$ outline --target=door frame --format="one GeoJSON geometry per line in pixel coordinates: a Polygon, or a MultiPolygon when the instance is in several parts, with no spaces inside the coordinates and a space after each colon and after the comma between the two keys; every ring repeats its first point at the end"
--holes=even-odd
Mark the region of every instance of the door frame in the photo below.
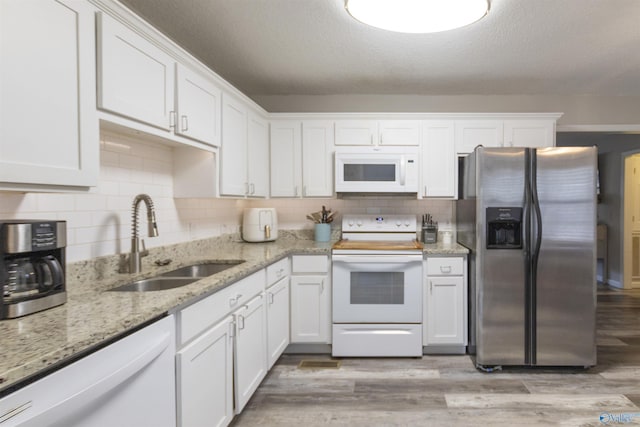
{"type": "Polygon", "coordinates": [[[626,231],[631,228],[631,219],[628,213],[628,204],[631,200],[630,194],[631,188],[627,186],[626,173],[627,175],[626,164],[627,159],[635,155],[640,155],[640,150],[632,150],[621,153],[621,186],[622,190],[620,205],[620,222],[622,225],[620,242],[622,255],[621,259],[622,285],[623,289],[632,289],[633,287],[631,270],[633,261],[631,258],[632,250],[631,251],[632,240],[630,234],[626,231]]]}

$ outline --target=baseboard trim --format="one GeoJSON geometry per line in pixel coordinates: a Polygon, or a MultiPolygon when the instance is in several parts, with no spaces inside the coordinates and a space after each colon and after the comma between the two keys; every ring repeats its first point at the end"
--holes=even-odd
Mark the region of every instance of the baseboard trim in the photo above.
{"type": "Polygon", "coordinates": [[[463,345],[432,345],[430,346],[423,346],[423,355],[447,354],[467,354],[467,347],[463,345]]]}
{"type": "Polygon", "coordinates": [[[331,354],[331,345],[322,343],[293,343],[288,345],[284,352],[286,354],[331,354]]]}

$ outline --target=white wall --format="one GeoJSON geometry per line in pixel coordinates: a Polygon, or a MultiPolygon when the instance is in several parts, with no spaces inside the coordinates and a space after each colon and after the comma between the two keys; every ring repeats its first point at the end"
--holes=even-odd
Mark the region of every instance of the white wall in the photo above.
{"type": "Polygon", "coordinates": [[[280,229],[312,229],[313,224],[305,218],[306,214],[320,210],[322,205],[342,213],[430,213],[447,228],[454,219],[453,203],[449,201],[430,201],[383,199],[363,199],[349,200],[327,199],[276,199],[255,201],[230,199],[174,199],[172,184],[172,148],[158,143],[145,142],[111,134],[101,134],[99,186],[88,193],[0,193],[0,219],[59,219],[68,221],[68,234],[67,260],[71,262],[130,251],[132,201],[137,193],[149,194],[154,202],[159,232],[157,238],[146,238],[146,207],[141,203],[139,213],[139,230],[148,247],[152,247],[239,232],[244,207],[274,206],[278,209],[280,229]]]}

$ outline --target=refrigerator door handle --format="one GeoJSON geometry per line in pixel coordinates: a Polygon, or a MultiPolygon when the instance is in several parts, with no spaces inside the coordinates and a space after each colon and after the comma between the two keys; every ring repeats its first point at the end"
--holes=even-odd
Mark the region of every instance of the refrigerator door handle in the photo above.
{"type": "Polygon", "coordinates": [[[533,245],[532,252],[532,265],[534,277],[536,273],[541,245],[542,235],[542,219],[537,187],[537,165],[536,156],[534,151],[532,166],[531,193],[531,197],[533,208],[533,212],[535,215],[535,230],[534,228],[535,238],[532,243],[533,245]]]}

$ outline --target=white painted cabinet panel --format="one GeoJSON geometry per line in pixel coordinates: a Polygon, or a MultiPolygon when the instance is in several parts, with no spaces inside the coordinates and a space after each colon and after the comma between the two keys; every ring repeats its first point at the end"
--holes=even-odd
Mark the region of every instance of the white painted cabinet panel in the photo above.
{"type": "Polygon", "coordinates": [[[555,120],[504,120],[504,147],[551,147],[555,146],[555,120]]]}
{"type": "Polygon", "coordinates": [[[269,190],[269,126],[267,121],[252,113],[249,113],[248,121],[247,172],[247,181],[249,184],[248,197],[267,197],[269,190]]]}
{"type": "Polygon", "coordinates": [[[377,121],[373,120],[339,120],[335,122],[335,145],[373,145],[377,144],[377,121]]]}
{"type": "Polygon", "coordinates": [[[464,256],[449,256],[445,257],[429,256],[425,262],[424,314],[423,344],[434,352],[439,348],[447,348],[447,352],[464,352],[467,342],[467,275],[464,256]]]}
{"type": "Polygon", "coordinates": [[[333,122],[323,121],[306,121],[302,123],[302,173],[303,197],[332,197],[333,193],[333,185],[334,175],[333,171],[334,133],[334,129],[333,122]]]}
{"type": "Polygon", "coordinates": [[[412,146],[416,146],[420,144],[420,128],[421,122],[417,120],[383,120],[379,122],[379,145],[391,145],[412,146]]]}
{"type": "Polygon", "coordinates": [[[455,130],[454,121],[426,121],[423,126],[422,134],[421,163],[420,168],[422,172],[422,184],[420,188],[422,197],[431,197],[452,198],[456,197],[456,175],[455,130]]]}
{"type": "Polygon", "coordinates": [[[239,414],[267,374],[267,333],[265,321],[265,315],[264,293],[249,301],[244,307],[234,312],[236,326],[235,349],[235,379],[234,383],[235,391],[235,413],[239,414]]]}
{"type": "Polygon", "coordinates": [[[499,147],[503,145],[503,121],[499,120],[470,120],[466,121],[456,121],[455,126],[455,147],[457,153],[472,153],[476,146],[481,145],[485,147],[499,147]]]}
{"type": "Polygon", "coordinates": [[[299,121],[271,121],[270,142],[271,186],[271,197],[300,197],[302,188],[301,175],[301,125],[299,121]]]}
{"type": "Polygon", "coordinates": [[[134,31],[104,13],[98,13],[98,108],[169,131],[173,123],[170,114],[174,107],[175,61],[170,55],[157,47],[134,31]]]}
{"type": "Polygon", "coordinates": [[[213,146],[219,146],[221,134],[221,90],[210,80],[194,72],[180,64],[176,64],[176,110],[175,133],[213,146]]]}
{"type": "Polygon", "coordinates": [[[211,328],[182,349],[176,354],[177,382],[178,386],[177,395],[177,403],[178,427],[197,427],[205,425],[218,426],[225,426],[229,424],[234,416],[233,401],[233,317],[229,316],[211,328]]]}
{"type": "Polygon", "coordinates": [[[248,122],[247,123],[248,112],[246,106],[242,103],[234,98],[223,94],[222,119],[222,145],[220,159],[220,191],[221,195],[235,196],[244,196],[248,193],[247,170],[247,140],[248,134],[247,130],[248,122]]]}
{"type": "Polygon", "coordinates": [[[0,8],[0,188],[47,190],[47,186],[64,186],[87,187],[97,185],[99,165],[99,135],[96,111],[95,72],[95,27],[94,8],[87,2],[65,0],[47,1],[1,0],[0,8]]]}
{"type": "Polygon", "coordinates": [[[267,339],[267,343],[268,349],[267,354],[268,370],[273,366],[290,342],[289,334],[290,324],[289,291],[289,277],[284,277],[266,291],[267,317],[267,326],[268,330],[267,339]]]}
{"type": "Polygon", "coordinates": [[[291,343],[330,343],[330,280],[328,275],[291,275],[291,343]]]}

